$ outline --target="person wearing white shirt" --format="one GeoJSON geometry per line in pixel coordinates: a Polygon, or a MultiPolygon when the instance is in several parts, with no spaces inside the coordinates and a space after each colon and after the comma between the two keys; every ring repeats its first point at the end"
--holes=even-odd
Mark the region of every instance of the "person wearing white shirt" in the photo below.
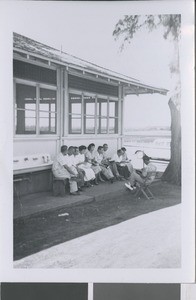
{"type": "Polygon", "coordinates": [[[123,176],[120,175],[118,170],[118,166],[119,166],[122,160],[122,152],[120,148],[119,150],[118,148],[117,153],[115,153],[112,157],[110,161],[110,165],[112,172],[116,178],[116,179],[121,180],[123,180],[123,176]]]}
{"type": "Polygon", "coordinates": [[[90,143],[88,147],[88,151],[85,153],[85,157],[86,161],[90,163],[91,164],[91,168],[92,168],[95,174],[95,179],[94,181],[95,185],[98,185],[98,181],[100,178],[101,169],[99,165],[96,160],[96,154],[97,156],[95,149],[95,145],[94,143],[90,143]]]}
{"type": "Polygon", "coordinates": [[[52,166],[52,170],[54,177],[67,179],[69,180],[70,188],[70,194],[74,195],[78,195],[78,189],[75,174],[75,172],[73,172],[72,167],[71,169],[67,163],[68,159],[68,153],[67,155],[68,149],[67,151],[68,147],[65,145],[64,144],[61,148],[61,151],[57,156],[54,161],[52,166]]]}
{"type": "Polygon", "coordinates": [[[97,154],[96,159],[98,163],[101,168],[101,171],[104,176],[109,180],[110,180],[111,184],[112,182],[113,184],[114,176],[109,166],[104,165],[103,146],[99,146],[97,150],[97,154]]]}
{"type": "Polygon", "coordinates": [[[156,173],[156,167],[154,164],[150,163],[150,157],[149,157],[145,154],[144,153],[143,160],[143,161],[145,165],[140,175],[135,171],[131,174],[129,182],[124,185],[131,190],[132,190],[136,189],[136,183],[141,184],[151,184],[154,179],[155,179],[156,173]]]}
{"type": "Polygon", "coordinates": [[[124,163],[127,167],[128,170],[131,176],[131,172],[132,173],[134,169],[133,170],[133,166],[130,159],[128,157],[126,152],[126,148],[124,147],[121,148],[122,156],[122,163],[124,163]]]}
{"type": "Polygon", "coordinates": [[[84,185],[84,172],[80,169],[77,168],[76,163],[75,148],[78,148],[76,147],[70,146],[68,149],[67,165],[69,166],[75,175],[76,177],[77,175],[78,190],[81,190],[84,185]]]}
{"type": "Polygon", "coordinates": [[[91,164],[90,164],[87,162],[85,162],[85,156],[84,154],[86,150],[86,148],[85,146],[81,146],[79,147],[74,147],[74,165],[83,180],[83,185],[87,186],[88,187],[92,186],[90,182],[90,181],[95,179],[95,174],[94,172],[91,168],[91,164]]]}

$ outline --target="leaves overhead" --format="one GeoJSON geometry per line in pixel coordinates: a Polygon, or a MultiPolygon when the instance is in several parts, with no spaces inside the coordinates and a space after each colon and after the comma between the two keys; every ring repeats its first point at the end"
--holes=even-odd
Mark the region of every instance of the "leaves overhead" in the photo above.
{"type": "Polygon", "coordinates": [[[180,37],[181,19],[181,15],[129,15],[125,15],[124,18],[119,20],[115,27],[115,28],[113,32],[113,36],[117,39],[121,36],[123,38],[123,42],[121,48],[122,50],[124,46],[125,41],[126,42],[130,43],[136,32],[138,32],[141,28],[145,28],[149,30],[149,32],[157,28],[158,27],[163,26],[164,30],[163,37],[166,39],[170,37],[174,40],[178,40],[180,37]]]}

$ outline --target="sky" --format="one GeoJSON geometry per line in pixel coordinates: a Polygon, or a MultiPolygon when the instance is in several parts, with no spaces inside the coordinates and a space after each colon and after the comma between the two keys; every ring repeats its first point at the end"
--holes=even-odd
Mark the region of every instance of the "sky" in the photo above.
{"type": "MultiPolygon", "coordinates": [[[[19,1],[5,7],[5,17],[7,8],[7,14],[11,16],[11,22],[12,30],[18,33],[58,49],[62,49],[63,51],[99,65],[132,77],[153,85],[163,88],[170,89],[171,79],[168,66],[172,56],[172,43],[163,39],[162,35],[162,31],[158,30],[150,33],[144,30],[138,33],[134,38],[130,44],[126,45],[124,50],[120,53],[120,41],[116,41],[112,35],[116,22],[126,14],[133,14],[135,7],[133,4],[125,2],[121,4],[114,2],[113,3],[107,2],[84,2],[80,5],[76,2],[29,2],[19,1]]],[[[125,102],[124,127],[165,126],[170,126],[170,113],[168,105],[169,97],[156,94],[152,95],[127,96],[125,102]]]]}

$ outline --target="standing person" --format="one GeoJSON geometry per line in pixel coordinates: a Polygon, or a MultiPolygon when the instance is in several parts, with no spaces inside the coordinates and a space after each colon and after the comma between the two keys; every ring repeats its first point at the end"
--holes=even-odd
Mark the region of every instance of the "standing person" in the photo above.
{"type": "Polygon", "coordinates": [[[52,166],[52,170],[54,177],[67,179],[69,180],[70,188],[70,194],[73,195],[79,195],[77,184],[77,177],[73,171],[67,164],[66,159],[68,155],[68,148],[65,144],[61,147],[61,151],[57,156],[54,161],[52,166]]]}
{"type": "Polygon", "coordinates": [[[156,169],[157,169],[155,165],[151,163],[150,162],[150,157],[149,157],[145,154],[144,153],[143,160],[143,161],[145,165],[142,171],[141,175],[137,174],[136,171],[133,172],[130,177],[130,181],[127,183],[125,183],[125,186],[131,190],[135,189],[136,188],[135,185],[137,182],[143,184],[151,184],[151,182],[155,179],[156,173],[156,169]]]}
{"type": "Polygon", "coordinates": [[[101,169],[97,161],[96,160],[95,144],[94,143],[90,143],[88,147],[88,151],[85,153],[86,161],[90,163],[91,165],[91,167],[95,174],[95,178],[94,182],[97,186],[98,185],[98,181],[101,171],[101,169]]]}
{"type": "Polygon", "coordinates": [[[106,166],[104,163],[104,158],[103,153],[104,151],[103,146],[99,146],[97,150],[97,155],[96,159],[99,164],[100,168],[101,166],[101,171],[104,176],[109,180],[112,184],[114,180],[114,176],[109,166],[106,166]]]}
{"type": "Polygon", "coordinates": [[[92,165],[85,161],[85,158],[86,146],[82,145],[78,147],[75,147],[75,163],[77,170],[80,170],[84,172],[84,180],[85,186],[89,187],[92,186],[91,181],[95,179],[95,174],[91,167],[91,166],[92,165]]]}

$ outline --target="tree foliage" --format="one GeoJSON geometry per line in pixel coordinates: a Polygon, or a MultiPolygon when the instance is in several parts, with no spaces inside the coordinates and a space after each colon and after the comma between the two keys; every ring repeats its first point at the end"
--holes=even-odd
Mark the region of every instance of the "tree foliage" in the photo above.
{"type": "Polygon", "coordinates": [[[144,27],[151,31],[155,29],[160,26],[163,26],[165,30],[164,31],[163,37],[166,39],[170,37],[174,40],[179,40],[180,36],[181,22],[181,15],[130,15],[126,15],[125,14],[124,19],[120,19],[116,25],[114,31],[113,30],[113,35],[116,39],[120,37],[120,36],[124,36],[124,42],[129,42],[130,44],[131,39],[134,37],[135,33],[139,31],[140,29],[144,27]]]}
{"type": "Polygon", "coordinates": [[[173,74],[174,86],[173,91],[170,92],[169,106],[171,114],[171,158],[167,168],[163,175],[163,179],[169,182],[180,185],[181,183],[181,135],[180,112],[180,104],[181,100],[180,83],[179,56],[179,41],[181,33],[181,15],[177,14],[169,15],[125,15],[124,18],[119,20],[115,27],[113,32],[113,36],[117,39],[122,38],[123,40],[121,47],[121,52],[123,49],[125,44],[131,42],[137,32],[138,32],[143,28],[147,29],[149,32],[158,28],[162,26],[163,32],[163,39],[170,39],[174,44],[174,54],[169,66],[171,74],[173,74]]]}

